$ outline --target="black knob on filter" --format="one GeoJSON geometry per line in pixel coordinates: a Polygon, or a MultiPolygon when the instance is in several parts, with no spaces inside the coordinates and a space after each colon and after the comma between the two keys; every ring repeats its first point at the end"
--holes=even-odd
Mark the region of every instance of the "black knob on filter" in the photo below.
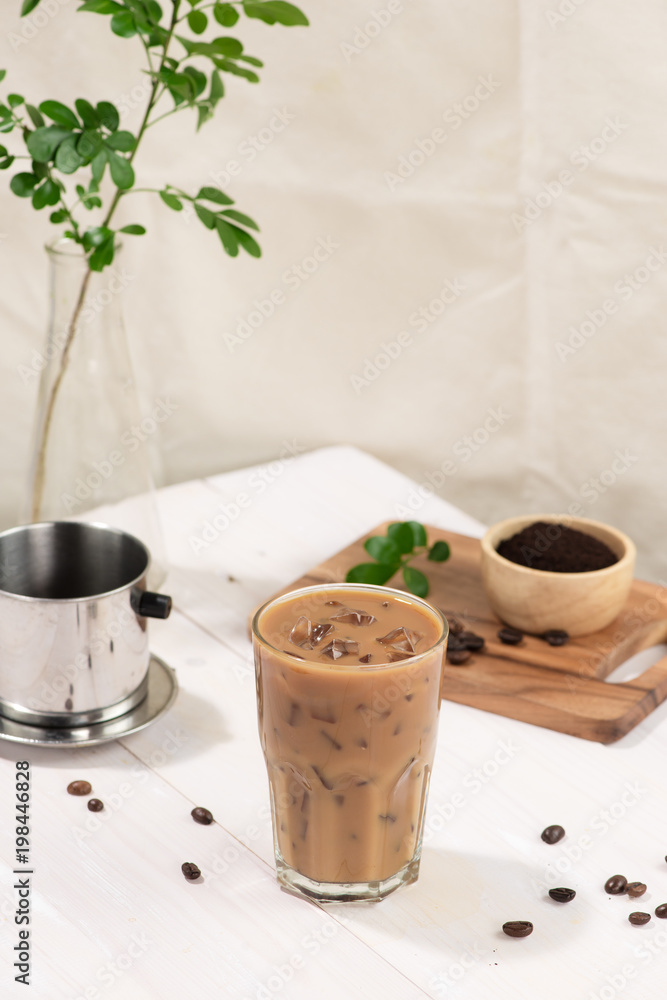
{"type": "Polygon", "coordinates": [[[143,590],[133,604],[136,612],[139,616],[163,619],[168,618],[172,609],[172,598],[169,596],[143,590]]]}

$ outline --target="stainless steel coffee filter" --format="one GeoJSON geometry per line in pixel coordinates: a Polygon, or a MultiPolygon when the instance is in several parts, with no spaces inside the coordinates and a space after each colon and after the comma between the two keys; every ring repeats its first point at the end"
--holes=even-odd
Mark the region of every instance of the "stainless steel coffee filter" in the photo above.
{"type": "Polygon", "coordinates": [[[167,617],[171,607],[171,598],[144,590],[150,557],[147,549],[137,538],[105,525],[73,522],[51,522],[18,527],[0,534],[0,714],[20,722],[42,726],[80,726],[111,719],[130,711],[145,697],[149,654],[146,616],[167,617]]]}

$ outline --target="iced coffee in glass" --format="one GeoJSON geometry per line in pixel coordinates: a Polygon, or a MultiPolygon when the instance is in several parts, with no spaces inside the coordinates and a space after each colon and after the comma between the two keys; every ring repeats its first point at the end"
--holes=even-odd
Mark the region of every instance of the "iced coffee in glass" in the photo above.
{"type": "Polygon", "coordinates": [[[261,607],[253,619],[253,629],[260,736],[268,770],[278,879],[285,885],[321,900],[378,899],[418,877],[423,821],[436,740],[447,625],[442,615],[425,601],[404,592],[380,586],[335,584],[304,588],[278,598],[261,607]]]}

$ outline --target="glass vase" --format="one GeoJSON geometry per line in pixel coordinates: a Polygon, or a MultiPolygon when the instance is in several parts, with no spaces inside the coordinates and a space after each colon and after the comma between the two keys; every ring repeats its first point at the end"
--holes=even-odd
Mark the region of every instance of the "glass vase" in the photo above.
{"type": "Polygon", "coordinates": [[[101,272],[91,272],[80,246],[67,239],[47,247],[50,269],[50,315],[45,349],[35,362],[41,369],[28,490],[21,514],[21,521],[84,520],[102,521],[138,536],[153,556],[148,587],[158,587],[166,575],[166,561],[151,465],[150,439],[170,413],[170,407],[158,399],[147,417],[141,413],[122,313],[123,290],[132,278],[116,257],[114,264],[101,272]]]}

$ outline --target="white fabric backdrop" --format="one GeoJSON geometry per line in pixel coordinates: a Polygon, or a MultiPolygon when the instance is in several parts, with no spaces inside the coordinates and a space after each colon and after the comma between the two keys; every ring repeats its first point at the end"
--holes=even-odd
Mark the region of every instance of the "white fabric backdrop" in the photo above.
{"type": "MultiPolygon", "coordinates": [[[[178,406],[156,436],[169,482],[280,457],[289,441],[300,450],[345,441],[364,447],[486,522],[524,511],[579,511],[624,528],[639,544],[641,574],[667,578],[660,549],[665,523],[665,352],[667,117],[667,10],[660,0],[630,6],[622,0],[361,0],[322,4],[304,0],[312,27],[285,29],[242,20],[233,31],[267,64],[258,87],[230,78],[216,119],[194,137],[194,120],[185,112],[155,129],[137,160],[139,186],[219,184],[262,224],[263,258],[230,260],[200,223],[172,213],[150,195],[128,197],[124,219],[146,223],[148,236],[128,241],[125,311],[146,412],[162,397],[178,406]]],[[[0,65],[9,68],[6,86],[33,100],[113,99],[122,106],[126,127],[137,124],[144,85],[140,45],[111,36],[106,18],[77,13],[75,0],[41,0],[49,17],[18,19],[19,0],[3,3],[0,65]]],[[[47,295],[44,243],[52,226],[6,190],[4,173],[1,192],[2,353],[0,522],[11,525],[25,474],[36,383],[17,374],[45,336],[47,295]]]]}

